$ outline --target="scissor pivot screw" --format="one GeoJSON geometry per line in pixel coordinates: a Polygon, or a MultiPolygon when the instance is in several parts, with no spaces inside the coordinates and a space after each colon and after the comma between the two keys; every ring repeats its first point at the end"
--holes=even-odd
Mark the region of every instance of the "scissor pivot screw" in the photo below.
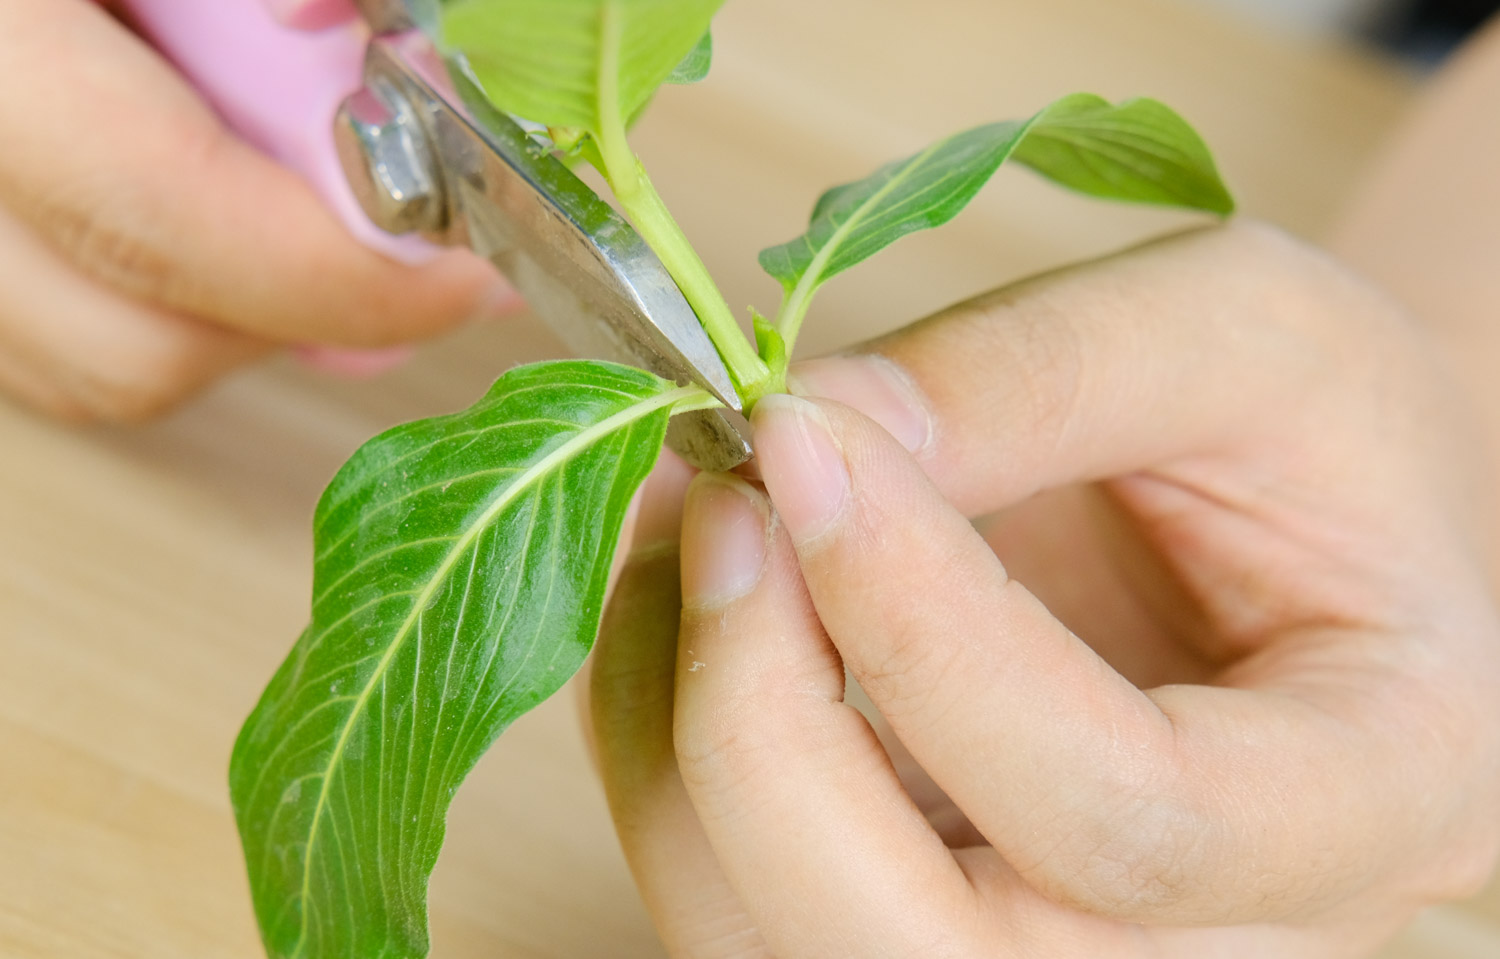
{"type": "Polygon", "coordinates": [[[336,116],[334,133],[339,156],[347,178],[360,205],[375,224],[393,234],[442,230],[447,219],[442,186],[424,128],[408,98],[393,84],[376,80],[345,99],[336,116]]]}

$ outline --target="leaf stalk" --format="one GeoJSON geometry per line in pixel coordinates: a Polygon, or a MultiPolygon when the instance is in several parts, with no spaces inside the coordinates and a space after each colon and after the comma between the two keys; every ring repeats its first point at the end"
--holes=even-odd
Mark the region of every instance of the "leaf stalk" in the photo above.
{"type": "Polygon", "coordinates": [[[770,391],[776,377],[747,339],[710,273],[658,194],[639,160],[631,154],[629,175],[617,176],[607,143],[600,143],[606,164],[605,176],[625,212],[676,282],[723,359],[747,409],[762,395],[770,391]]]}

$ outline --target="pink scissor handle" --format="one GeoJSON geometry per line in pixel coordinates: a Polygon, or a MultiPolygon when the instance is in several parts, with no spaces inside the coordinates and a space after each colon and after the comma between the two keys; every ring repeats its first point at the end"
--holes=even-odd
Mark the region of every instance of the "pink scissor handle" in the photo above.
{"type": "Polygon", "coordinates": [[[346,0],[127,0],[126,4],[141,32],[188,78],[241,137],[304,178],[361,242],[400,261],[417,264],[433,257],[436,249],[421,239],[388,235],[369,221],[350,190],[338,159],[331,131],[333,119],[342,99],[360,87],[368,30],[359,19],[343,21],[346,0]],[[277,15],[300,25],[324,27],[313,32],[293,29],[278,22],[277,15]]]}

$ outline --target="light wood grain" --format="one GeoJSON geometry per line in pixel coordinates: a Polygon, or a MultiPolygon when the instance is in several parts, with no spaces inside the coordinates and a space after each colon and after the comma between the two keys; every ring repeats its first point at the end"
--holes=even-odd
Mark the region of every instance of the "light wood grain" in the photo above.
{"type": "MultiPolygon", "coordinates": [[[[411,366],[376,383],[332,383],[282,361],[240,377],[168,421],[140,431],[60,428],[0,404],[0,956],[27,957],[250,957],[259,954],[224,780],[236,728],[303,623],[308,598],[310,513],[324,482],[358,443],[392,422],[467,405],[504,366],[558,352],[545,330],[529,319],[467,332],[426,350],[411,366]]],[[[1206,132],[1250,211],[1314,236],[1325,228],[1410,93],[1401,70],[1367,57],[1271,35],[1174,0],[925,0],[734,0],[718,24],[715,73],[701,88],[666,91],[640,132],[640,151],[734,302],[774,306],[776,290],[753,266],[757,249],[796,234],[817,191],[966,125],[1023,114],[1062,92],[1087,88],[1114,97],[1148,92],[1176,104],[1206,132]]],[[[560,696],[508,732],[458,797],[432,890],[435,954],[444,957],[653,957],[661,954],[626,874],[575,728],[572,703],[560,696]]],[[[809,348],[826,348],[894,327],[945,303],[1038,269],[1107,250],[1181,222],[1174,216],[1088,204],[1010,173],[949,230],[916,238],[830,287],[810,325],[809,348]]],[[[1489,903],[1435,912],[1388,959],[1496,955],[1499,906],[1489,903]]]]}

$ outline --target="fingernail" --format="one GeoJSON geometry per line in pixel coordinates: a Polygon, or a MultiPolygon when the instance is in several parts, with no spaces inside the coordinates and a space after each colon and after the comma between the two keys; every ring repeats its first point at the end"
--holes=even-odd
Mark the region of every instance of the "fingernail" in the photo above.
{"type": "Polygon", "coordinates": [[[476,303],[471,315],[470,323],[483,323],[513,315],[525,308],[525,302],[509,283],[502,280],[487,288],[476,303]]]}
{"type": "Polygon", "coordinates": [[[283,25],[295,29],[316,30],[355,19],[359,13],[350,0],[266,0],[266,4],[273,16],[283,25]]]}
{"type": "Polygon", "coordinates": [[[379,376],[405,364],[414,354],[414,349],[407,346],[373,349],[338,348],[318,346],[301,346],[296,349],[296,354],[302,362],[323,372],[350,379],[369,379],[379,376]]]}
{"type": "Polygon", "coordinates": [[[752,417],[757,457],[761,460],[761,472],[781,519],[796,542],[813,540],[829,529],[849,500],[850,480],[844,458],[823,411],[807,399],[783,394],[772,394],[758,401],[752,417]]]}
{"type": "Polygon", "coordinates": [[[798,364],[789,375],[789,386],[795,394],[832,399],[858,410],[883,427],[911,453],[920,453],[930,444],[933,432],[930,408],[906,373],[886,357],[875,355],[860,355],[817,359],[798,364]]]}
{"type": "Polygon", "coordinates": [[[749,593],[760,580],[765,562],[770,509],[763,495],[744,481],[726,474],[701,474],[690,486],[684,510],[681,573],[684,606],[691,608],[712,608],[722,606],[749,593]]]}

